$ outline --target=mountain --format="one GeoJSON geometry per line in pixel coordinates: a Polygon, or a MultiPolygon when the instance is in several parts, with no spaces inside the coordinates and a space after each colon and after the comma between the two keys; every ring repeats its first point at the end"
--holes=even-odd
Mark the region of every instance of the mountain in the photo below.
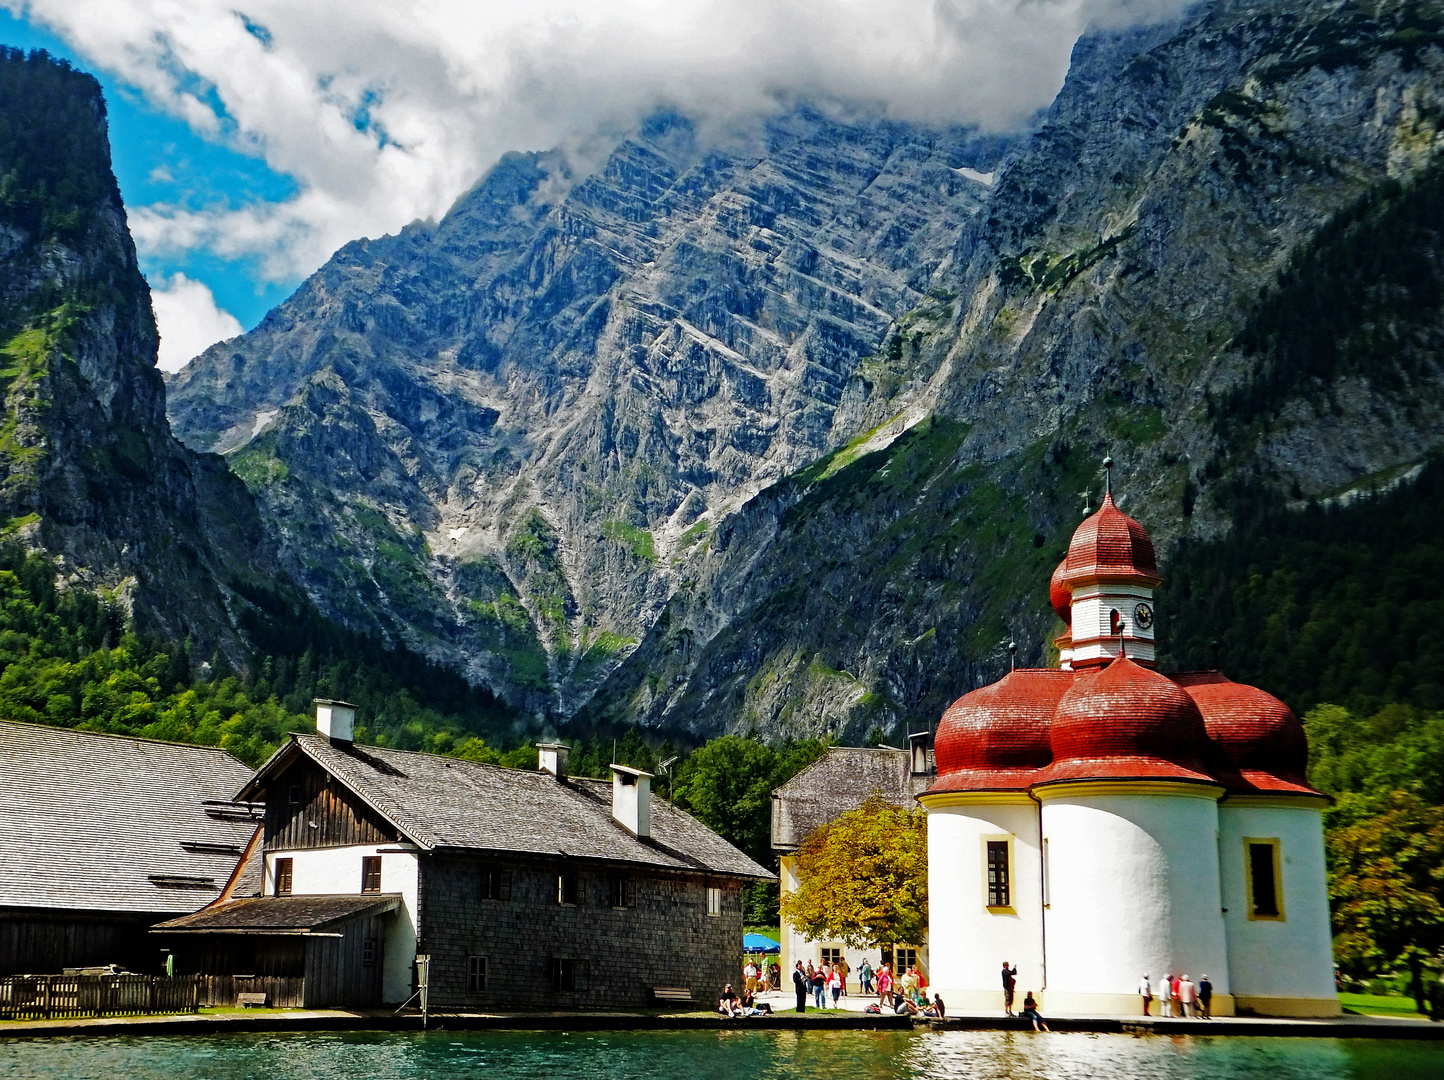
{"type": "Polygon", "coordinates": [[[41,53],[0,49],[0,393],[3,397],[0,442],[0,535],[57,556],[63,579],[120,595],[143,633],[190,646],[200,659],[215,652],[238,662],[245,649],[231,609],[238,599],[230,585],[248,577],[263,580],[267,538],[253,502],[217,455],[190,452],[172,437],[166,416],[164,384],[154,366],[158,342],[147,283],[140,273],[110,161],[104,101],[97,80],[41,53]]]}
{"type": "MultiPolygon", "coordinates": [[[[1438,3],[1219,2],[1164,25],[1094,33],[1079,41],[1063,91],[1031,132],[1008,139],[924,128],[804,102],[722,136],[666,114],[641,125],[589,176],[558,154],[507,157],[440,222],[349,245],[249,335],[214,347],[169,382],[172,423],[192,448],[221,451],[259,499],[269,532],[317,605],[353,626],[373,628],[459,667],[521,704],[577,723],[854,736],[931,720],[955,694],[996,675],[1014,638],[1024,662],[1043,662],[1056,627],[1044,586],[1111,452],[1120,504],[1144,521],[1169,559],[1230,541],[1250,520],[1392,480],[1444,443],[1444,385],[1440,369],[1439,117],[1444,116],[1444,11],[1438,3]]],[[[1161,638],[1194,605],[1180,594],[1160,608],[1161,638]]],[[[1174,659],[1197,662],[1197,627],[1180,627],[1174,659]]]]}

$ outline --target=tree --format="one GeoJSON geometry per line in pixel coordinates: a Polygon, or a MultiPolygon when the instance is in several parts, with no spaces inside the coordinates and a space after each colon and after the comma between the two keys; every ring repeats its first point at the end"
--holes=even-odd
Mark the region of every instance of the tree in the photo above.
{"type": "Polygon", "coordinates": [[[838,940],[858,949],[894,942],[919,943],[927,929],[927,837],[925,812],[894,806],[875,793],[860,807],[813,831],[798,850],[799,888],[788,897],[787,920],[793,928],[814,940],[838,940]]]}
{"type": "Polygon", "coordinates": [[[1393,791],[1378,795],[1345,794],[1327,814],[1327,849],[1336,960],[1346,972],[1367,973],[1402,966],[1410,972],[1410,989],[1421,1012],[1424,1008],[1423,972],[1434,965],[1444,939],[1444,808],[1428,805],[1410,792],[1393,791]]]}

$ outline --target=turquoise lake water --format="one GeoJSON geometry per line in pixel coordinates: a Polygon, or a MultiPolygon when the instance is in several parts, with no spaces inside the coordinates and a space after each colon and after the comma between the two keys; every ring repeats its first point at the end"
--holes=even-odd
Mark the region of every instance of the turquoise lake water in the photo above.
{"type": "Polygon", "coordinates": [[[1440,1080],[1444,1075],[1444,1043],[1361,1040],[959,1032],[942,1033],[737,1031],[733,1032],[561,1033],[530,1032],[393,1034],[355,1033],[156,1038],[77,1038],[0,1042],[0,1078],[126,1080],[508,1080],[880,1080],[967,1078],[981,1080],[1340,1080],[1440,1080]]]}

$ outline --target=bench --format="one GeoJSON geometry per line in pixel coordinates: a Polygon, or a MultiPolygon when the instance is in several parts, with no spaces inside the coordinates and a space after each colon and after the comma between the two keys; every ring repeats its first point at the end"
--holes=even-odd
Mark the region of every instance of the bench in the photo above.
{"type": "Polygon", "coordinates": [[[691,1003],[695,1000],[689,988],[681,987],[653,987],[652,992],[655,1000],[660,1002],[677,1003],[691,1003]]]}
{"type": "Polygon", "coordinates": [[[266,1007],[268,1003],[268,994],[265,992],[243,992],[238,994],[237,999],[237,1005],[243,1008],[252,1007],[266,1007]]]}

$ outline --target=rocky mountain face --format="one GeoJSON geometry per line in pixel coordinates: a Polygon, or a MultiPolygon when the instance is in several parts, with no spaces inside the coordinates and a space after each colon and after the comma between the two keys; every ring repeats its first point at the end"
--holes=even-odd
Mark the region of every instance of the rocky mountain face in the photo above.
{"type": "Polygon", "coordinates": [[[507,158],[441,222],[348,246],[251,334],[213,348],[171,381],[171,420],[192,447],[221,450],[259,498],[289,561],[322,608],[443,656],[536,709],[602,722],[800,734],[921,726],[957,694],[998,673],[1013,638],[1024,662],[1042,662],[1055,627],[1044,586],[1111,452],[1117,492],[1166,553],[1175,539],[1225,536],[1244,500],[1326,498],[1403,473],[1444,441],[1444,383],[1439,366],[1441,233],[1420,225],[1421,192],[1437,181],[1444,94],[1444,14],[1437,3],[1222,2],[1200,5],[1176,24],[1092,35],[1079,42],[1065,87],[1035,131],[1010,142],[797,105],[754,130],[705,140],[680,117],[659,117],[625,139],[598,172],[577,181],[558,155],[507,158]],[[1376,254],[1406,237],[1415,259],[1349,262],[1366,235],[1376,254]],[[1296,347],[1324,315],[1336,323],[1319,347],[1296,347]]]}
{"type": "Polygon", "coordinates": [[[58,555],[63,576],[115,591],[132,609],[139,629],[171,641],[189,641],[200,660],[217,649],[230,659],[240,659],[243,647],[230,612],[236,596],[227,583],[260,574],[266,537],[253,502],[217,455],[191,453],[171,436],[165,412],[165,388],[155,365],[158,341],[146,282],[141,276],[110,162],[104,105],[97,81],[45,56],[0,49],[0,364],[0,514],[4,537],[58,555]]]}

